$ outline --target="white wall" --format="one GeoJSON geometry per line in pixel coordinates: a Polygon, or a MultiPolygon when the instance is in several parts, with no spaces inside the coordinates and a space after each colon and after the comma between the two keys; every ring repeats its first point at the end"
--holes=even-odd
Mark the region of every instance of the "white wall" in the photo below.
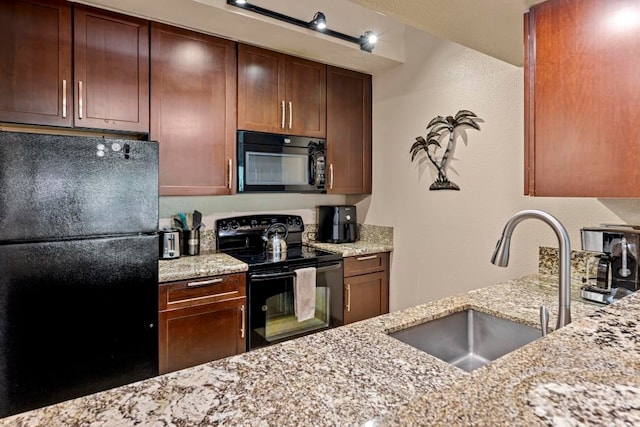
{"type": "Polygon", "coordinates": [[[488,261],[506,220],[516,211],[533,208],[545,210],[556,216],[568,229],[574,249],[580,247],[579,228],[600,223],[640,222],[640,203],[636,200],[613,200],[550,198],[532,198],[523,196],[523,70],[459,45],[433,37],[414,29],[406,31],[405,63],[374,75],[374,170],[373,195],[360,201],[358,214],[360,222],[393,226],[395,251],[392,258],[390,303],[392,311],[535,272],[537,268],[537,249],[539,245],[557,245],[553,231],[540,221],[530,220],[520,224],[514,233],[510,266],[504,269],[494,266],[488,261]],[[468,130],[468,144],[459,139],[448,177],[461,187],[461,191],[428,191],[435,176],[432,165],[411,163],[409,149],[416,136],[425,136],[426,124],[437,115],[452,115],[460,109],[472,110],[483,120],[480,131],[468,130]]]}

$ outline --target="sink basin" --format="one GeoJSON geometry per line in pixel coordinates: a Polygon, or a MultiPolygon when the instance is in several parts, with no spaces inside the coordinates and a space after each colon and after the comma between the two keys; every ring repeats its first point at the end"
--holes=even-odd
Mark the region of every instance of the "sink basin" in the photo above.
{"type": "Polygon", "coordinates": [[[519,323],[494,316],[489,314],[468,309],[389,334],[393,337],[468,372],[485,365],[508,353],[541,337],[541,330],[519,323]]]}

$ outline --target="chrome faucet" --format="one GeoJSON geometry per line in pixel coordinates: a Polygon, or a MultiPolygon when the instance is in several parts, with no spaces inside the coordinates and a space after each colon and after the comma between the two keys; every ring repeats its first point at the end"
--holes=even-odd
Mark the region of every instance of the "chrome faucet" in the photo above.
{"type": "Polygon", "coordinates": [[[501,237],[497,243],[496,247],[491,259],[492,264],[502,267],[508,266],[510,242],[513,231],[517,225],[525,219],[534,218],[540,219],[551,227],[557,236],[559,244],[559,308],[556,329],[563,327],[571,322],[570,301],[571,292],[570,285],[570,242],[568,234],[564,226],[553,216],[546,212],[538,210],[523,210],[513,215],[507,222],[504,227],[501,237]]]}

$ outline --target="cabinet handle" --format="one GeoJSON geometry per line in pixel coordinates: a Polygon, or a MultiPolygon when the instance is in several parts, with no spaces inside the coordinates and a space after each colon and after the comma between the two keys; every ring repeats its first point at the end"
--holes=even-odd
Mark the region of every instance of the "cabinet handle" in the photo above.
{"type": "Polygon", "coordinates": [[[62,84],[62,93],[63,91],[62,98],[62,117],[65,118],[67,117],[67,83],[66,79],[63,79],[62,84]]]}
{"type": "Polygon", "coordinates": [[[285,127],[285,100],[282,100],[281,103],[281,128],[284,129],[285,127]]]}
{"type": "Polygon", "coordinates": [[[79,90],[78,100],[79,112],[79,119],[82,119],[83,117],[83,83],[84,82],[80,81],[78,82],[79,90]]]}
{"type": "Polygon", "coordinates": [[[292,129],[293,111],[292,110],[292,101],[289,101],[288,105],[289,107],[289,129],[292,129]]]}
{"type": "Polygon", "coordinates": [[[186,285],[189,287],[196,287],[205,286],[213,284],[222,282],[224,280],[221,278],[216,278],[216,279],[194,282],[190,282],[186,285]]]}
{"type": "Polygon", "coordinates": [[[347,312],[350,312],[351,300],[351,290],[350,285],[347,285],[347,301],[346,306],[347,312]]]}
{"type": "Polygon", "coordinates": [[[329,185],[329,189],[333,190],[334,180],[334,171],[332,162],[329,166],[329,178],[330,176],[329,185]]]}
{"type": "Polygon", "coordinates": [[[363,261],[367,260],[376,259],[377,257],[377,255],[372,255],[370,256],[359,257],[355,259],[358,261],[363,261]]]}
{"type": "Polygon", "coordinates": [[[241,338],[245,338],[245,307],[243,304],[240,308],[241,314],[241,328],[240,330],[241,334],[241,338]]]}
{"type": "Polygon", "coordinates": [[[232,172],[233,165],[232,160],[230,157],[228,160],[228,182],[227,186],[230,191],[232,187],[233,171],[232,172]]]}

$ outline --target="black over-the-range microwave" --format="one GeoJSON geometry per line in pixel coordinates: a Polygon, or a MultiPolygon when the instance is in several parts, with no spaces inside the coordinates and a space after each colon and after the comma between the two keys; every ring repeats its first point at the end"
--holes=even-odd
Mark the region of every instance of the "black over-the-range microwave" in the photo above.
{"type": "Polygon", "coordinates": [[[326,141],[322,139],[247,131],[237,131],[237,166],[238,192],[286,192],[309,193],[326,193],[326,141]]]}

